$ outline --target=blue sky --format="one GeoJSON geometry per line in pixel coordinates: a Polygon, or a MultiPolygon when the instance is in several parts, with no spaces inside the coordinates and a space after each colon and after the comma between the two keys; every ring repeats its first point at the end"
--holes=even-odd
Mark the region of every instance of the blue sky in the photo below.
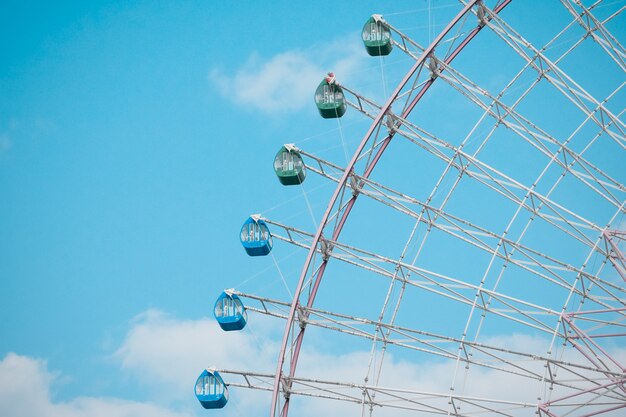
{"type": "MultiPolygon", "coordinates": [[[[383,61],[368,59],[359,41],[359,30],[371,13],[381,13],[425,45],[459,9],[454,1],[436,2],[429,15],[427,1],[337,2],[125,2],[95,1],[82,4],[33,2],[0,5],[0,227],[0,408],[0,414],[9,416],[116,415],[196,416],[205,414],[191,394],[195,375],[206,365],[271,368],[283,324],[259,318],[256,326],[239,335],[222,335],[210,317],[214,298],[229,287],[282,299],[289,298],[272,259],[247,259],[238,240],[239,226],[253,212],[311,231],[315,229],[301,189],[281,187],[271,170],[272,157],[284,142],[294,144],[343,165],[370,123],[353,112],[340,122],[318,118],[312,100],[314,87],[328,71],[335,71],[341,80],[380,101],[412,62],[398,51],[383,61]],[[26,407],[29,395],[19,387],[37,388],[44,396],[26,407]],[[241,347],[234,353],[227,344],[241,347]]],[[[480,113],[442,86],[435,86],[415,121],[451,137],[465,135],[480,113]]],[[[380,179],[421,196],[430,191],[441,166],[407,154],[403,143],[381,166],[380,179]],[[415,176],[392,177],[399,163],[415,176]]],[[[565,63],[570,74],[601,98],[625,78],[592,46],[565,63]],[[591,76],[580,68],[589,64],[591,76]]],[[[509,62],[493,51],[494,37],[484,36],[481,43],[459,57],[459,68],[480,83],[496,90],[504,85],[509,62]]],[[[542,28],[552,20],[564,25],[570,17],[557,5],[542,5],[540,11],[513,6],[506,17],[532,41],[542,45],[556,33],[542,28]]],[[[490,214],[496,197],[474,198],[476,190],[468,185],[450,205],[470,219],[502,227],[490,214]]],[[[495,166],[510,167],[522,177],[535,159],[530,150],[504,144],[485,156],[495,166]]],[[[559,95],[548,89],[522,110],[556,134],[571,130],[570,118],[545,117],[540,103],[559,95]]],[[[328,306],[347,298],[347,310],[366,312],[368,303],[350,296],[353,286],[338,266],[336,286],[322,293],[328,306]]],[[[304,252],[279,244],[273,253],[292,291],[295,285],[304,252]]],[[[334,185],[316,178],[304,183],[315,221],[319,221],[334,185]]],[[[317,361],[331,363],[351,349],[314,336],[307,370],[317,361]]],[[[346,240],[355,243],[366,240],[361,227],[380,224],[378,207],[365,202],[353,227],[346,230],[346,240]]],[[[623,154],[610,147],[591,150],[591,158],[624,183],[623,154]]],[[[610,217],[606,208],[577,200],[574,186],[560,195],[565,206],[580,205],[580,211],[603,221],[610,217]]],[[[382,226],[380,250],[396,256],[405,241],[382,226]]],[[[427,265],[444,265],[447,257],[437,258],[450,242],[434,240],[427,265]]],[[[223,415],[250,415],[259,396],[252,396],[223,415]]],[[[461,248],[451,274],[472,263],[472,253],[461,248]]],[[[623,110],[626,96],[622,91],[609,105],[617,113],[623,110]]],[[[624,39],[623,17],[611,26],[624,39]]],[[[359,362],[363,344],[344,363],[359,362]]],[[[406,218],[392,224],[408,233],[406,218]]],[[[538,339],[526,334],[529,351],[538,339]]],[[[540,237],[527,238],[541,248],[540,237]]],[[[491,336],[503,333],[496,325],[491,336]]]]}

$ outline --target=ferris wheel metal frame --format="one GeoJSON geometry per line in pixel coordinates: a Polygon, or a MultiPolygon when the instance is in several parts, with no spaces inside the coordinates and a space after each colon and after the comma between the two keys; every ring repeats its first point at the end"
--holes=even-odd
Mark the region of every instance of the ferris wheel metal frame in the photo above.
{"type": "MultiPolygon", "coordinates": [[[[246,310],[286,320],[275,374],[228,370],[219,373],[241,379],[227,385],[272,392],[270,416],[288,417],[291,397],[298,395],[354,402],[365,408],[387,407],[458,416],[482,412],[513,416],[501,409],[532,409],[540,415],[554,417],[563,415],[556,410],[581,410],[584,416],[597,415],[626,408],[626,365],[600,344],[601,339],[626,337],[626,288],[598,276],[606,264],[614,267],[622,281],[626,283],[626,258],[619,245],[626,241],[626,231],[610,229],[619,215],[626,213],[625,186],[568,146],[573,135],[561,142],[520,114],[515,108],[536,84],[532,84],[511,106],[500,99],[527,68],[537,71],[537,82],[546,80],[574,105],[599,129],[592,143],[603,133],[626,151],[626,124],[606,107],[607,101],[626,85],[626,81],[600,102],[559,68],[558,63],[585,39],[579,40],[558,59],[553,61],[519,34],[498,15],[513,1],[499,0],[491,10],[480,0],[469,0],[427,48],[421,46],[379,16],[373,17],[394,34],[393,45],[416,61],[383,106],[329,77],[331,82],[347,93],[346,104],[373,121],[345,168],[291,145],[284,145],[307,158],[306,169],[337,184],[315,234],[265,218],[256,218],[273,227],[273,238],[308,250],[292,301],[286,302],[230,290],[229,294],[247,301],[246,310]],[[470,396],[462,394],[420,391],[365,383],[358,384],[297,377],[296,371],[307,326],[315,326],[382,343],[412,349],[455,361],[455,379],[459,366],[471,364],[532,379],[546,386],[562,386],[569,394],[554,398],[547,395],[534,403],[470,396]],[[488,273],[495,259],[513,265],[563,290],[568,296],[559,312],[485,286],[485,278],[477,285],[419,267],[404,259],[412,234],[400,258],[394,259],[340,242],[339,237],[360,194],[366,196],[428,226],[458,238],[491,256],[488,273]],[[442,80],[484,111],[482,118],[494,118],[548,158],[548,164],[531,187],[510,177],[463,149],[465,142],[457,146],[413,124],[408,116],[436,80],[442,80]],[[393,283],[402,282],[402,292],[387,323],[383,319],[390,301],[388,293],[378,320],[318,309],[314,305],[327,265],[332,258],[385,277],[393,283]],[[424,202],[369,178],[396,134],[403,137],[443,161],[447,166],[433,190],[433,194],[447,173],[458,170],[458,178],[439,208],[431,202],[432,193],[424,202]],[[491,94],[450,65],[459,53],[486,27],[527,63],[499,94],[491,94]],[[471,309],[463,336],[455,337],[404,327],[394,323],[405,286],[413,286],[467,305],[471,309]],[[516,204],[518,208],[505,231],[499,234],[445,210],[445,203],[462,177],[469,177],[516,204]],[[551,346],[546,356],[490,345],[466,337],[471,315],[488,313],[526,326],[551,338],[551,346]],[[546,194],[537,190],[536,184],[553,164],[573,176],[615,209],[614,217],[603,227],[550,198],[560,178],[546,194]],[[589,254],[579,268],[520,242],[534,218],[539,218],[589,248],[589,254]],[[564,340],[587,361],[572,363],[551,352],[557,340],[564,340]],[[507,237],[510,226],[522,211],[531,216],[518,240],[507,237]],[[519,367],[512,358],[523,358],[545,364],[545,372],[519,367]],[[599,307],[587,311],[581,302],[575,311],[566,310],[574,295],[599,307]],[[596,274],[587,272],[588,261],[598,252],[604,259],[596,274]],[[555,378],[556,369],[589,382],[585,385],[555,378]],[[593,323],[596,328],[607,328],[610,333],[591,333],[582,323],[593,323]],[[475,351],[494,359],[496,363],[474,359],[469,351],[475,351]],[[477,24],[466,30],[468,16],[476,16],[477,24]],[[447,53],[437,56],[434,52],[448,42],[447,53]],[[403,100],[402,110],[397,115],[390,109],[403,100]],[[600,288],[601,296],[590,295],[589,287],[600,288]],[[561,272],[575,274],[572,282],[562,277],[561,272]],[[525,262],[513,257],[514,252],[526,258],[525,262]],[[507,308],[492,308],[495,301],[507,308]],[[423,281],[411,280],[411,276],[419,276],[423,281]]],[[[604,25],[626,9],[626,5],[602,22],[591,13],[601,0],[588,7],[575,0],[560,0],[573,19],[569,26],[578,24],[626,74],[626,51],[604,25]]],[[[547,43],[554,43],[567,28],[547,43]]],[[[486,137],[485,144],[494,132],[495,128],[486,137]]]]}

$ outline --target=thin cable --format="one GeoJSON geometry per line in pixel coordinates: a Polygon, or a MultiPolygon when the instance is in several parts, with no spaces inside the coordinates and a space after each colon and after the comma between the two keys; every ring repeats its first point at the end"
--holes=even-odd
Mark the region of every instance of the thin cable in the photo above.
{"type": "Polygon", "coordinates": [[[256,278],[261,275],[272,267],[269,265],[256,273],[248,277],[248,278],[241,282],[233,288],[240,288],[242,287],[250,281],[256,278]]]}
{"type": "Polygon", "coordinates": [[[344,153],[346,164],[350,163],[349,162],[349,157],[347,147],[344,136],[341,121],[339,117],[335,118],[337,119],[338,128],[342,145],[344,153]]]}
{"type": "Polygon", "coordinates": [[[431,2],[430,0],[426,0],[428,1],[428,44],[430,45],[432,38],[432,30],[431,11],[431,2]]]}
{"type": "Polygon", "coordinates": [[[233,402],[234,408],[236,412],[239,417],[243,417],[246,415],[242,413],[237,402],[233,402]]]}
{"type": "Polygon", "coordinates": [[[264,349],[263,346],[260,341],[258,337],[256,335],[252,330],[251,327],[253,326],[245,326],[245,330],[246,328],[247,330],[255,341],[259,348],[261,353],[264,349]]]}
{"type": "Polygon", "coordinates": [[[388,96],[387,93],[387,85],[385,73],[384,68],[384,58],[381,54],[379,57],[379,63],[381,75],[382,82],[383,94],[384,100],[386,100],[388,96]]]}
{"type": "Polygon", "coordinates": [[[277,262],[273,253],[271,252],[270,252],[272,259],[280,276],[289,295],[290,299],[293,299],[293,295],[289,288],[287,283],[277,262]]]}
{"type": "MultiPolygon", "coordinates": [[[[293,197],[285,200],[279,203],[272,207],[265,209],[261,210],[262,213],[267,214],[265,213],[270,213],[277,209],[286,205],[290,205],[295,201],[296,201],[300,198],[297,195],[293,197]]],[[[324,187],[327,187],[327,184],[320,184],[310,189],[309,192],[314,192],[324,187]]]]}
{"type": "Polygon", "coordinates": [[[309,213],[315,230],[317,229],[318,224],[316,220],[308,197],[305,189],[301,182],[300,187],[308,208],[309,213]]]}
{"type": "MultiPolygon", "coordinates": [[[[422,12],[426,10],[425,8],[421,8],[419,9],[415,9],[403,12],[387,13],[385,13],[385,16],[394,16],[407,14],[416,13],[422,12]]],[[[442,9],[446,8],[457,7],[456,2],[451,4],[439,6],[436,6],[432,9],[442,9]]]]}
{"type": "MultiPolygon", "coordinates": [[[[244,287],[244,285],[253,280],[257,278],[267,271],[272,268],[272,265],[267,266],[256,273],[251,275],[237,285],[232,288],[235,288],[240,289],[244,287]]],[[[287,255],[282,257],[282,260],[285,260],[289,258],[300,252],[297,250],[293,251],[287,255]]],[[[257,289],[257,291],[263,288],[265,288],[265,285],[264,287],[257,289]]]]}

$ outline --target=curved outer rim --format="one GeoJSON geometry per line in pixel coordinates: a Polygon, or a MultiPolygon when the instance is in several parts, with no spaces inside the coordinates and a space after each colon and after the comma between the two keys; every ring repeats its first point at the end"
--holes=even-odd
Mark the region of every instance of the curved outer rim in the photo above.
{"type": "MultiPolygon", "coordinates": [[[[464,7],[428,47],[424,51],[414,65],[407,73],[374,120],[346,168],[330,201],[312,242],[298,282],[286,324],[280,351],[274,381],[270,417],[275,417],[280,391],[280,386],[283,375],[283,370],[289,337],[300,301],[300,296],[316,249],[321,240],[330,215],[350,176],[358,159],[372,135],[378,127],[396,99],[400,92],[415,73],[425,62],[433,52],[435,48],[455,25],[481,0],[471,0],[464,7]]],[[[355,194],[347,203],[333,233],[332,240],[337,240],[359,194],[355,194]]],[[[393,137],[395,132],[391,131],[381,144],[379,149],[362,176],[368,178],[393,137]]],[[[301,327],[296,339],[294,351],[291,360],[289,378],[294,376],[306,327],[301,327]]],[[[480,31],[484,25],[477,25],[444,61],[448,65],[480,31]]],[[[328,260],[322,260],[308,300],[307,307],[312,307],[327,264],[328,260]]],[[[431,78],[424,85],[402,114],[402,118],[406,118],[435,80],[431,78]]],[[[281,415],[287,417],[289,409],[289,397],[286,396],[281,415]]],[[[513,0],[505,0],[492,11],[497,14],[513,0]]]]}

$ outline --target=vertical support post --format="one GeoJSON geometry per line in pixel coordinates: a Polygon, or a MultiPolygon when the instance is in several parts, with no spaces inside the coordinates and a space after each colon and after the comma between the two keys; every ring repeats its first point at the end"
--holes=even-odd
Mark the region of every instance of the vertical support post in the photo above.
{"type": "Polygon", "coordinates": [[[615,268],[622,279],[626,282],[626,256],[621,251],[616,243],[615,243],[614,239],[626,240],[626,231],[610,230],[603,231],[603,236],[607,244],[608,253],[608,257],[610,261],[615,268]]]}

